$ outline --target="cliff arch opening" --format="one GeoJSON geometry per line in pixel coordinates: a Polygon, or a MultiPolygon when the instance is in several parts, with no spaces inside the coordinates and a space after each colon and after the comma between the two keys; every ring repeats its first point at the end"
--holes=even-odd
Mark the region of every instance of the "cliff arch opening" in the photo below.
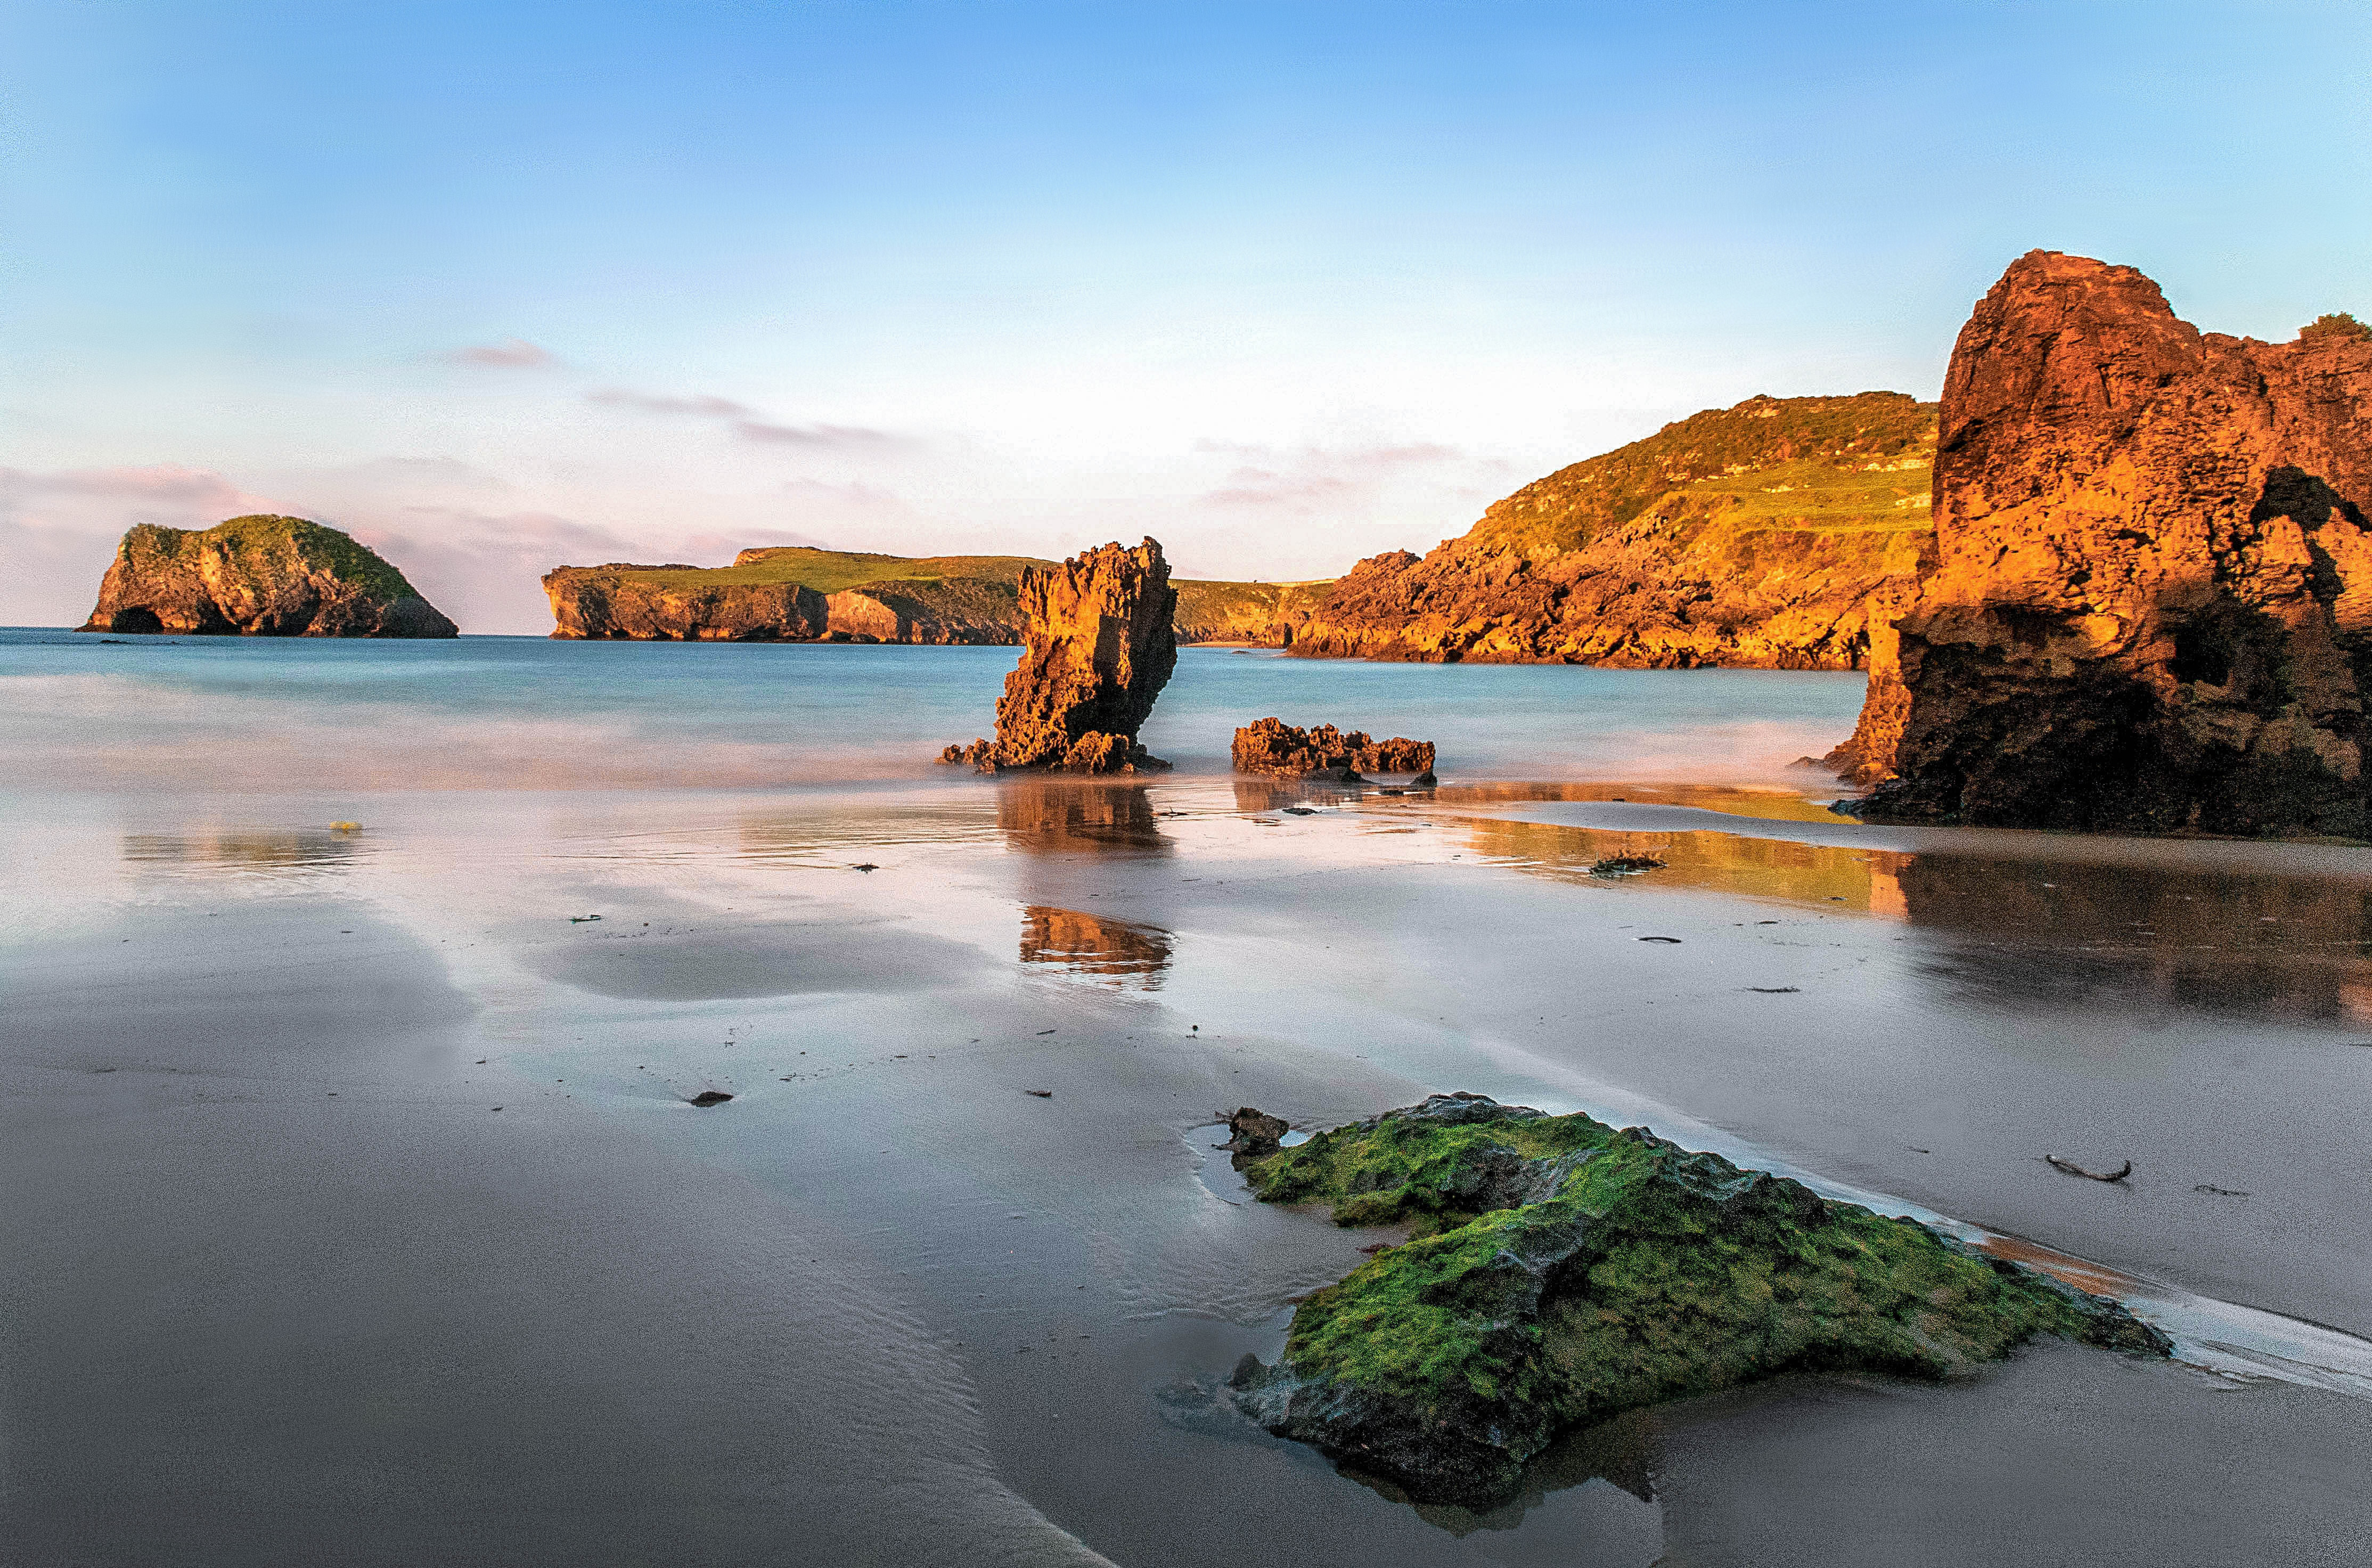
{"type": "Polygon", "coordinates": [[[160,618],[154,610],[145,607],[129,607],[116,611],[110,620],[108,630],[114,633],[146,634],[160,634],[164,630],[160,618]]]}

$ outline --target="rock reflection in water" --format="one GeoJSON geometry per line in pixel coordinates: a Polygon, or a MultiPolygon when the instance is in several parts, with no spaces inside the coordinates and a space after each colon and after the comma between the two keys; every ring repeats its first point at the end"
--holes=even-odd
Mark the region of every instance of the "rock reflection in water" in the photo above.
{"type": "Polygon", "coordinates": [[[1171,934],[1162,928],[1051,906],[1032,905],[1024,907],[1019,958],[1023,963],[1046,964],[1117,985],[1157,990],[1171,958],[1171,934]]]}
{"type": "Polygon", "coordinates": [[[1048,854],[1167,854],[1173,847],[1159,830],[1155,810],[1144,784],[1106,783],[1091,779],[1025,777],[998,780],[996,820],[1011,846],[1025,853],[1048,854]]]}
{"type": "Polygon", "coordinates": [[[133,865],[265,872],[323,868],[340,865],[352,860],[356,845],[350,834],[325,830],[224,830],[187,834],[125,834],[121,842],[123,859],[133,865]]]}
{"type": "Polygon", "coordinates": [[[1949,935],[1928,971],[1968,1003],[2021,1008],[2134,1005],[2310,1020],[2372,1019],[2372,893],[2357,884],[2300,877],[2218,874],[2127,865],[2087,866],[1929,854],[1914,857],[1899,877],[1910,921],[1949,935]]]}
{"type": "Polygon", "coordinates": [[[1426,1523],[1460,1539],[1479,1531],[1513,1531],[1524,1525],[1527,1515],[1559,1494],[1600,1482],[1581,1499],[1557,1499],[1562,1504],[1586,1500],[1588,1528],[1559,1531],[1573,1557],[1559,1561],[1596,1564],[1635,1563],[1644,1568],[1660,1557],[1663,1546],[1662,1516],[1651,1477],[1657,1452],[1653,1411],[1633,1411],[1600,1423],[1564,1434],[1525,1467],[1520,1493],[1485,1511],[1451,1504],[1413,1503],[1397,1484],[1344,1465],[1340,1473],[1392,1501],[1406,1504],[1426,1523]]]}
{"type": "Polygon", "coordinates": [[[1320,807],[1351,804],[1374,792],[1360,785],[1339,785],[1319,781],[1283,780],[1267,778],[1238,778],[1232,781],[1236,807],[1240,813],[1254,814],[1276,811],[1287,806],[1305,803],[1320,807]]]}

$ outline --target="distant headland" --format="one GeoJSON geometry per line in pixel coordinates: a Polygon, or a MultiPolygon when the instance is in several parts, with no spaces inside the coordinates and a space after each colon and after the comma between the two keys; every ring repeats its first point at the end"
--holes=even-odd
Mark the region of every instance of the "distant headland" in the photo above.
{"type": "MultiPolygon", "coordinates": [[[[559,567],[543,576],[559,639],[707,641],[816,641],[930,645],[1018,645],[1025,639],[1017,593],[1026,568],[1053,568],[1058,563],[1020,556],[908,557],[801,547],[744,549],[727,568],[616,563],[559,567]]],[[[1178,580],[1177,638],[1179,642],[1279,645],[1290,613],[1326,588],[1326,583],[1273,584],[1178,580]]]]}

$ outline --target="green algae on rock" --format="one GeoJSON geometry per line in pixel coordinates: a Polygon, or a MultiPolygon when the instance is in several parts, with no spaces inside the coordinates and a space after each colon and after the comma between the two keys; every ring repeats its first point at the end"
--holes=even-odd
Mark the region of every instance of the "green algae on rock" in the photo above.
{"type": "Polygon", "coordinates": [[[99,601],[83,632],[326,637],[448,638],[458,635],[456,624],[428,603],[394,565],[342,531],[298,517],[251,514],[198,531],[140,524],[126,532],[102,582],[99,601]]]}
{"type": "Polygon", "coordinates": [[[2170,1342],[2113,1302],[1969,1248],[1920,1224],[1822,1198],[1799,1183],[1581,1115],[1557,1117],[1471,1095],[1437,1096],[1262,1157],[1238,1159],[1263,1202],[1328,1202],[1339,1225],[1405,1225],[1413,1235],[1298,1306],[1284,1353],[1273,1367],[1247,1355],[1229,1385],[1236,1406],[1268,1429],[1397,1482],[1420,1501],[1485,1503],[1507,1494],[1555,1434],[1634,1408],[1797,1370],[1855,1369],[1935,1378],[1963,1373],[2039,1334],[2055,1334],[2128,1353],[2167,1355],[2170,1342]]]}

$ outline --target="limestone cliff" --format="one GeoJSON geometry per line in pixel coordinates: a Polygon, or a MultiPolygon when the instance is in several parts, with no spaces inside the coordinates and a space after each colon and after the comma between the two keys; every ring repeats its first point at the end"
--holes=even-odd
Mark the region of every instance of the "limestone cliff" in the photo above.
{"type": "Polygon", "coordinates": [[[396,567],[343,532],[304,518],[252,514],[199,531],[141,524],[126,532],[102,582],[98,602],[83,632],[340,637],[444,638],[458,635],[457,625],[423,598],[396,567]]]}
{"type": "Polygon", "coordinates": [[[1148,538],[1134,550],[1111,543],[1054,566],[1028,568],[1022,575],[1017,598],[1026,637],[1025,650],[996,707],[996,740],[947,749],[942,762],[969,762],[990,772],[1002,768],[1056,768],[1082,773],[1126,772],[1167,765],[1146,755],[1134,738],[1176,666],[1175,592],[1158,543],[1148,538]]]}
{"type": "Polygon", "coordinates": [[[2284,344],[2203,332],[2175,316],[2157,285],[2134,269],[2039,250],[2014,262],[1959,333],[1946,378],[1934,493],[1939,563],[1878,639],[1863,725],[1836,760],[1884,782],[1864,808],[1877,819],[2094,829],[2364,835],[2363,678],[2372,668],[2372,331],[2331,317],[2284,344]]]}
{"type": "Polygon", "coordinates": [[[1873,392],[1843,397],[1759,398],[1674,423],[1655,436],[1560,470],[1494,504],[1471,531],[1421,557],[1401,551],[1367,559],[1305,610],[1283,616],[1295,655],[1478,662],[1565,662],[1654,667],[1719,665],[1840,668],[1859,667],[1867,654],[1869,598],[1913,581],[1933,540],[1927,516],[1935,409],[1901,393],[1873,392]]]}
{"type": "Polygon", "coordinates": [[[572,639],[773,641],[819,639],[826,634],[829,616],[826,597],[796,582],[726,584],[681,583],[670,578],[701,571],[688,566],[645,566],[616,563],[598,567],[561,566],[542,577],[555,620],[554,638],[572,639]]]}

